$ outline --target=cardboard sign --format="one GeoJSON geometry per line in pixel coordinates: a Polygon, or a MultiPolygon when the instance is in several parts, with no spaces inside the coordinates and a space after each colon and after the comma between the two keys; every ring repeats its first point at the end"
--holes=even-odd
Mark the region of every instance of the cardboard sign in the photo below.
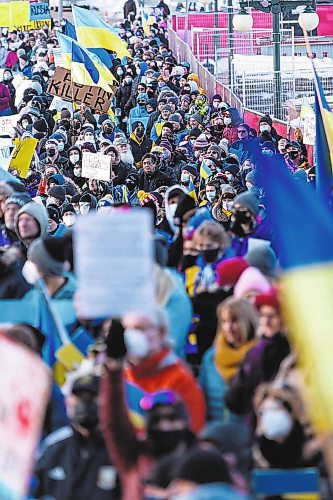
{"type": "Polygon", "coordinates": [[[51,18],[50,9],[48,3],[30,3],[30,21],[34,21],[47,20],[51,18]]]}
{"type": "Polygon", "coordinates": [[[50,387],[50,371],[37,355],[15,342],[15,343],[0,333],[0,365],[2,370],[0,400],[1,415],[0,422],[0,498],[26,498],[28,484],[33,467],[35,451],[38,444],[50,387]]]}
{"type": "Polygon", "coordinates": [[[74,246],[76,269],[78,281],[78,315],[83,318],[119,317],[130,311],[152,312],[154,305],[154,289],[152,221],[150,211],[138,209],[116,210],[110,214],[100,213],[89,214],[79,218],[74,228],[74,246]]]}
{"type": "Polygon", "coordinates": [[[18,114],[14,115],[12,115],[1,117],[0,118],[0,137],[4,136],[5,137],[12,137],[14,133],[14,128],[16,125],[19,118],[18,114]]]}
{"type": "Polygon", "coordinates": [[[38,143],[38,140],[34,138],[27,138],[23,140],[16,139],[15,144],[15,149],[12,155],[9,166],[9,171],[16,171],[19,177],[26,178],[28,174],[29,169],[36,147],[38,143]]]}
{"type": "Polygon", "coordinates": [[[316,133],[316,119],[315,114],[311,115],[307,115],[304,119],[304,124],[303,141],[305,145],[315,145],[316,133]]]}
{"type": "Polygon", "coordinates": [[[108,181],[111,179],[111,157],[107,155],[101,153],[97,153],[83,152],[82,159],[82,177],[99,180],[108,181]]]}
{"type": "Polygon", "coordinates": [[[49,81],[49,85],[47,91],[51,95],[60,97],[67,101],[72,101],[79,104],[84,103],[89,107],[101,112],[107,112],[110,106],[114,94],[106,91],[98,87],[83,85],[72,82],[70,71],[60,67],[57,67],[54,75],[49,81]]]}
{"type": "Polygon", "coordinates": [[[7,172],[11,158],[11,153],[13,152],[14,148],[14,146],[12,145],[7,145],[0,148],[0,167],[7,172]]]}

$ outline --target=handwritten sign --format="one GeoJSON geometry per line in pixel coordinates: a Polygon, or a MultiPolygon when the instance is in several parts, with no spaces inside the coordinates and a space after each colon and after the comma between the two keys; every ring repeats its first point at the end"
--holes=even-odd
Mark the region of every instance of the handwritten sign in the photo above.
{"type": "Polygon", "coordinates": [[[16,125],[19,118],[18,114],[14,115],[12,115],[1,117],[0,118],[0,137],[12,137],[14,133],[14,128],[16,125]]]}
{"type": "Polygon", "coordinates": [[[307,115],[304,119],[304,127],[303,140],[304,144],[309,145],[315,145],[316,133],[316,119],[314,114],[312,115],[307,115]]]}
{"type": "Polygon", "coordinates": [[[111,104],[114,94],[106,91],[98,87],[78,84],[72,82],[70,71],[60,67],[57,67],[54,75],[49,81],[49,85],[47,91],[51,95],[60,97],[67,101],[72,101],[78,104],[84,103],[91,108],[103,112],[107,112],[111,104]]]}
{"type": "Polygon", "coordinates": [[[11,158],[11,154],[14,149],[14,146],[12,145],[6,145],[0,148],[0,167],[7,172],[11,158]]]}
{"type": "Polygon", "coordinates": [[[30,21],[38,21],[42,20],[49,19],[51,18],[50,9],[48,3],[30,3],[30,21]]]}
{"type": "Polygon", "coordinates": [[[76,269],[78,280],[79,314],[82,318],[119,317],[130,311],[152,312],[154,304],[154,290],[152,222],[149,210],[141,209],[133,209],[125,211],[116,210],[110,214],[100,213],[89,214],[79,219],[74,229],[74,245],[76,269]]]}
{"type": "Polygon", "coordinates": [[[28,483],[33,467],[35,450],[38,443],[45,410],[48,400],[50,377],[49,370],[37,355],[20,345],[12,341],[1,333],[0,338],[0,365],[2,370],[0,400],[1,415],[0,422],[0,498],[26,498],[28,483]]]}
{"type": "Polygon", "coordinates": [[[111,157],[100,153],[83,152],[82,159],[82,177],[106,181],[109,181],[111,177],[111,157]]]}
{"type": "Polygon", "coordinates": [[[26,178],[28,174],[29,169],[38,141],[37,139],[29,137],[23,140],[15,139],[15,149],[12,155],[9,166],[9,170],[13,172],[13,174],[15,170],[20,178],[26,178]]]}

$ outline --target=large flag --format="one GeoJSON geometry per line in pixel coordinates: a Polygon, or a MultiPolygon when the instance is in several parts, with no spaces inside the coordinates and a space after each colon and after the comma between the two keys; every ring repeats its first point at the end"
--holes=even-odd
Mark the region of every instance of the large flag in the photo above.
{"type": "Polygon", "coordinates": [[[75,27],[71,22],[66,19],[65,31],[65,35],[75,40],[77,40],[76,31],[75,32],[75,27]]]}
{"type": "MultiPolygon", "coordinates": [[[[96,55],[92,53],[83,47],[77,42],[71,38],[58,32],[57,36],[59,44],[62,54],[63,67],[70,70],[72,69],[72,47],[75,43],[75,46],[79,47],[82,52],[84,52],[93,63],[99,74],[102,79],[108,84],[116,80],[113,75],[96,55]]],[[[110,92],[111,88],[107,91],[110,92]]],[[[93,85],[90,82],[89,85],[93,85]]],[[[80,83],[85,83],[83,82],[77,82],[80,83]]]]}
{"type": "Polygon", "coordinates": [[[288,170],[283,162],[276,158],[266,159],[262,157],[257,166],[259,181],[266,194],[267,219],[274,229],[277,250],[282,270],[281,291],[282,303],[288,334],[294,346],[305,376],[305,394],[309,400],[309,411],[316,428],[319,432],[333,431],[333,385],[329,383],[333,373],[332,364],[333,340],[333,218],[330,208],[309,183],[297,182],[288,170]]]}
{"type": "Polygon", "coordinates": [[[80,46],[74,41],[72,43],[72,52],[71,73],[73,82],[82,84],[87,85],[91,85],[99,87],[103,89],[108,92],[112,92],[112,90],[108,84],[105,80],[100,74],[97,68],[89,54],[90,53],[80,46]]]}
{"type": "Polygon", "coordinates": [[[104,55],[100,50],[104,49],[104,54],[107,49],[108,50],[116,52],[118,58],[127,57],[131,57],[128,51],[125,43],[118,35],[114,33],[110,26],[92,12],[85,9],[73,6],[73,19],[78,40],[86,48],[93,52],[103,60],[104,55]]]}
{"type": "Polygon", "coordinates": [[[327,201],[331,201],[332,195],[333,177],[332,179],[333,153],[333,114],[325,97],[324,91],[319,77],[312,61],[315,81],[314,83],[315,99],[316,131],[315,151],[316,161],[316,186],[322,198],[327,201]]]}
{"type": "Polygon", "coordinates": [[[204,159],[201,163],[200,170],[200,175],[204,180],[208,178],[212,173],[211,170],[206,163],[204,159]]]}

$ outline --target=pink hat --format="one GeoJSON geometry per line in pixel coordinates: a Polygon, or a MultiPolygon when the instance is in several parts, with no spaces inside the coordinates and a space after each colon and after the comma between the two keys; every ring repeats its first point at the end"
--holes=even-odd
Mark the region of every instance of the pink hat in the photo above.
{"type": "Polygon", "coordinates": [[[271,286],[269,282],[261,272],[257,268],[253,267],[248,267],[241,275],[235,286],[234,291],[234,296],[237,298],[244,298],[249,292],[254,290],[262,294],[268,293],[271,289],[271,286]]]}
{"type": "Polygon", "coordinates": [[[234,287],[237,282],[242,274],[249,266],[245,259],[241,257],[233,257],[235,258],[230,258],[223,261],[217,265],[216,272],[218,279],[217,279],[219,286],[224,287],[234,287]]]}

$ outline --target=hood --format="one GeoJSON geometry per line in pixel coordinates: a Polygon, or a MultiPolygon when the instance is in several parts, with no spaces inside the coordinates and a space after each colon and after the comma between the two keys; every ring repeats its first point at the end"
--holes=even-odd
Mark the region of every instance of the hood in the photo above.
{"type": "Polygon", "coordinates": [[[34,202],[30,202],[21,208],[16,215],[15,224],[15,231],[20,241],[25,245],[25,240],[21,238],[18,229],[18,219],[21,214],[25,213],[29,215],[35,219],[38,223],[40,228],[40,232],[39,237],[45,237],[48,232],[48,214],[46,209],[43,205],[34,202]]]}
{"type": "Polygon", "coordinates": [[[192,80],[196,82],[199,87],[200,82],[199,77],[196,73],[191,73],[188,75],[188,79],[190,78],[192,80]]]}
{"type": "Polygon", "coordinates": [[[226,110],[229,112],[232,122],[232,126],[236,126],[237,125],[241,122],[241,118],[237,109],[238,108],[230,107],[226,110]]]}
{"type": "Polygon", "coordinates": [[[88,192],[84,192],[86,193],[83,193],[80,199],[80,202],[86,202],[90,203],[90,208],[91,208],[95,209],[97,206],[97,200],[95,196],[88,192]]]}
{"type": "Polygon", "coordinates": [[[170,195],[172,193],[175,191],[180,191],[185,194],[186,194],[186,190],[181,186],[179,185],[175,185],[170,187],[166,190],[165,197],[165,208],[166,218],[173,233],[176,234],[178,231],[178,227],[174,225],[173,220],[173,218],[170,212],[168,201],[169,201],[170,195]]]}
{"type": "Polygon", "coordinates": [[[212,104],[213,100],[217,99],[221,99],[219,100],[223,101],[222,96],[219,94],[214,94],[211,98],[210,102],[211,102],[212,104]]]}
{"type": "Polygon", "coordinates": [[[187,83],[189,84],[191,88],[191,92],[196,91],[198,91],[198,84],[194,81],[188,81],[187,83]]]}

